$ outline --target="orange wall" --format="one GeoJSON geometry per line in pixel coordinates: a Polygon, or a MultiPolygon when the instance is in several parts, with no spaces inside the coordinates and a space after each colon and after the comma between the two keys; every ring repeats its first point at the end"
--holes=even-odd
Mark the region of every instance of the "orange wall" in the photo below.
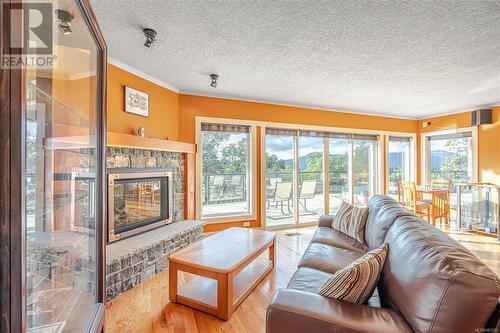
{"type": "MultiPolygon", "coordinates": [[[[500,106],[493,107],[492,116],[492,125],[479,125],[478,132],[478,177],[480,182],[489,182],[500,185],[500,106]]],[[[418,134],[428,132],[462,128],[471,126],[471,111],[450,115],[419,120],[417,126],[418,130],[418,134]],[[422,126],[423,122],[431,122],[431,125],[425,128],[422,126]]],[[[420,166],[421,150],[420,135],[418,135],[417,155],[418,159],[418,175],[420,180],[421,174],[420,166]]]]}
{"type": "Polygon", "coordinates": [[[108,131],[131,134],[135,134],[137,127],[145,127],[145,136],[163,139],[178,140],[179,104],[179,95],[172,91],[110,64],[107,65],[107,109],[108,131]],[[124,111],[124,93],[125,85],[135,89],[149,94],[149,104],[150,109],[148,118],[133,114],[124,111]]]}
{"type": "Polygon", "coordinates": [[[261,121],[307,125],[368,129],[407,132],[416,132],[416,122],[411,120],[338,112],[287,106],[208,97],[186,95],[180,94],[179,99],[179,140],[194,143],[195,139],[195,116],[261,121]]]}
{"type": "MultiPolygon", "coordinates": [[[[179,99],[179,140],[195,144],[195,116],[234,119],[309,125],[366,129],[416,133],[416,121],[410,120],[345,113],[319,110],[244,101],[187,95],[180,94],[179,99]]],[[[249,221],[251,227],[261,227],[261,213],[260,186],[261,182],[260,157],[260,135],[257,135],[257,176],[257,220],[249,221]]],[[[205,231],[215,231],[231,226],[242,226],[242,221],[233,223],[211,224],[205,227],[205,231]]]]}

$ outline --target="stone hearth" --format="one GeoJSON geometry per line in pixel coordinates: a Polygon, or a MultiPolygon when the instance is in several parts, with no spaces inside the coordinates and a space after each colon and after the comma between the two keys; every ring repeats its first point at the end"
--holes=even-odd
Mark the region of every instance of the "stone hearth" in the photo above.
{"type": "Polygon", "coordinates": [[[112,243],[107,246],[106,276],[106,291],[107,301],[112,300],[122,293],[144,282],[152,277],[168,268],[168,256],[173,253],[202,238],[203,238],[203,228],[204,222],[196,220],[185,221],[174,223],[119,241],[112,243]]]}

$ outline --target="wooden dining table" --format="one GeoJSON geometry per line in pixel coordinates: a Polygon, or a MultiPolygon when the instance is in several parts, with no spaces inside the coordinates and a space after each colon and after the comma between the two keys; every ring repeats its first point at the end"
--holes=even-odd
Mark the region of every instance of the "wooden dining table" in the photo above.
{"type": "Polygon", "coordinates": [[[444,218],[446,223],[449,223],[450,219],[450,192],[448,189],[436,188],[428,186],[416,186],[417,197],[421,200],[428,200],[431,205],[431,216],[432,224],[435,225],[437,218],[444,218]],[[426,199],[426,197],[430,197],[430,199],[426,199]]]}

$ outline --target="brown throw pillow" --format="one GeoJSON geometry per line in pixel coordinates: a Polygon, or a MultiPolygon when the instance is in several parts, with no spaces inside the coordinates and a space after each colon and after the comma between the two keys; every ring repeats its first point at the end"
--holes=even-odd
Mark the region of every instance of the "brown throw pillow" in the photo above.
{"type": "Polygon", "coordinates": [[[367,220],[368,214],[368,208],[355,206],[343,201],[338,211],[333,220],[332,224],[332,228],[342,232],[359,241],[364,242],[364,235],[365,225],[367,220]]]}
{"type": "Polygon", "coordinates": [[[324,284],[319,293],[321,295],[349,302],[362,304],[367,302],[373,293],[377,283],[389,250],[387,242],[384,245],[367,253],[363,256],[342,269],[334,273],[324,284]]]}

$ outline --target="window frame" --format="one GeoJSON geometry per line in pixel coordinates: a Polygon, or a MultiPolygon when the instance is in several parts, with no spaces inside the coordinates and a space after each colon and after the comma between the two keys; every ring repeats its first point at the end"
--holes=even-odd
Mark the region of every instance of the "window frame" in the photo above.
{"type": "Polygon", "coordinates": [[[196,117],[195,120],[196,127],[195,140],[197,146],[196,163],[196,199],[196,219],[202,219],[208,224],[256,220],[257,218],[257,192],[257,148],[257,126],[249,121],[239,120],[231,120],[218,118],[204,117],[196,117]],[[202,135],[201,124],[204,123],[235,124],[236,125],[249,126],[248,168],[247,172],[248,176],[248,195],[249,213],[238,213],[216,214],[203,216],[202,193],[203,167],[202,169],[202,135]]]}
{"type": "Polygon", "coordinates": [[[421,174],[420,176],[422,184],[429,185],[431,180],[430,171],[430,146],[429,142],[430,142],[427,138],[432,136],[452,134],[467,132],[471,132],[472,136],[471,138],[472,142],[472,177],[471,182],[477,182],[479,177],[478,176],[478,126],[472,126],[468,127],[447,130],[427,132],[421,133],[420,141],[421,151],[421,174]]]}

